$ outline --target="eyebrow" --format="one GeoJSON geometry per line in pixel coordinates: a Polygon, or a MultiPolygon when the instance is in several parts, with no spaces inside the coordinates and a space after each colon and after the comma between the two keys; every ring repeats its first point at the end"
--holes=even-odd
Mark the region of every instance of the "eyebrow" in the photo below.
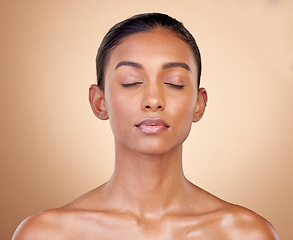
{"type": "Polygon", "coordinates": [[[130,66],[134,67],[138,69],[143,69],[143,66],[140,64],[135,62],[129,61],[123,61],[119,62],[116,66],[114,70],[115,70],[121,66],[130,66]]]}
{"type": "MultiPolygon", "coordinates": [[[[168,62],[164,64],[163,64],[162,68],[165,69],[173,68],[178,67],[184,68],[185,69],[191,72],[191,68],[185,63],[181,62],[168,62]]],[[[140,64],[135,62],[129,61],[120,61],[116,66],[114,70],[122,66],[130,66],[139,69],[143,69],[143,65],[140,64]]]]}
{"type": "Polygon", "coordinates": [[[167,63],[166,63],[163,65],[163,69],[173,68],[174,67],[180,67],[185,69],[191,72],[191,68],[185,63],[181,62],[169,62],[167,63]]]}

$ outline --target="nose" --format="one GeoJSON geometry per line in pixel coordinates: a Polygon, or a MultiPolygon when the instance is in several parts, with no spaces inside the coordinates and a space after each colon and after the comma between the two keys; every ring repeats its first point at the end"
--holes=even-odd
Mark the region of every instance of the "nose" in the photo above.
{"type": "Polygon", "coordinates": [[[165,109],[165,105],[164,96],[162,89],[161,90],[159,86],[154,86],[150,87],[146,87],[143,98],[142,104],[142,108],[143,110],[152,111],[163,110],[165,109]]]}

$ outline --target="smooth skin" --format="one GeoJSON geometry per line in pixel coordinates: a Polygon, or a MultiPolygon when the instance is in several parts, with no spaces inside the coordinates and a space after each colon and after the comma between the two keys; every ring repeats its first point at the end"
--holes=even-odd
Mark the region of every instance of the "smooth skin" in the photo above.
{"type": "Polygon", "coordinates": [[[189,239],[212,240],[274,240],[279,239],[273,227],[264,219],[250,210],[226,202],[195,186],[185,178],[182,168],[182,144],[189,134],[192,123],[200,120],[204,113],[207,99],[206,89],[197,87],[197,70],[193,54],[189,46],[172,32],[158,28],[150,32],[136,33],[125,38],[111,53],[105,71],[105,86],[102,92],[97,85],[90,86],[89,99],[93,112],[100,119],[110,121],[115,140],[115,170],[109,181],[65,206],[57,209],[48,210],[27,219],[19,226],[12,240],[81,240],[99,239],[104,240],[134,239],[179,240],[189,239]],[[138,125],[145,119],[165,122],[152,132],[144,132],[154,127],[147,124],[142,127],[138,125]]]}

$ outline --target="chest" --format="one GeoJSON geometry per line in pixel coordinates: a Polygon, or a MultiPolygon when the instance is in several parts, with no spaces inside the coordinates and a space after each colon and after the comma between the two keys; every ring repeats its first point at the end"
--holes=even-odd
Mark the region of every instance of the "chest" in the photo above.
{"type": "Polygon", "coordinates": [[[118,221],[114,220],[110,221],[106,220],[107,221],[87,222],[79,223],[72,228],[67,230],[66,239],[79,240],[113,240],[151,240],[155,239],[158,240],[200,240],[212,239],[214,240],[219,239],[223,240],[227,238],[214,229],[212,225],[199,223],[195,221],[143,221],[145,222],[129,221],[121,219],[118,221]]]}

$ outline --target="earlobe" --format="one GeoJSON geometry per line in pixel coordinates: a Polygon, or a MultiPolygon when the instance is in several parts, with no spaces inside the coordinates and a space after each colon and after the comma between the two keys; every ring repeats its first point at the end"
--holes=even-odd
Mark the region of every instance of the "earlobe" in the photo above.
{"type": "Polygon", "coordinates": [[[195,109],[193,118],[193,122],[197,122],[203,117],[205,110],[205,109],[207,105],[208,98],[207,96],[207,92],[204,88],[200,88],[198,92],[197,101],[195,109]]]}
{"type": "Polygon", "coordinates": [[[90,87],[89,92],[89,101],[93,112],[98,118],[102,120],[106,120],[109,118],[108,115],[107,110],[105,105],[105,101],[104,92],[100,90],[100,89],[96,84],[92,84],[90,87]]]}

